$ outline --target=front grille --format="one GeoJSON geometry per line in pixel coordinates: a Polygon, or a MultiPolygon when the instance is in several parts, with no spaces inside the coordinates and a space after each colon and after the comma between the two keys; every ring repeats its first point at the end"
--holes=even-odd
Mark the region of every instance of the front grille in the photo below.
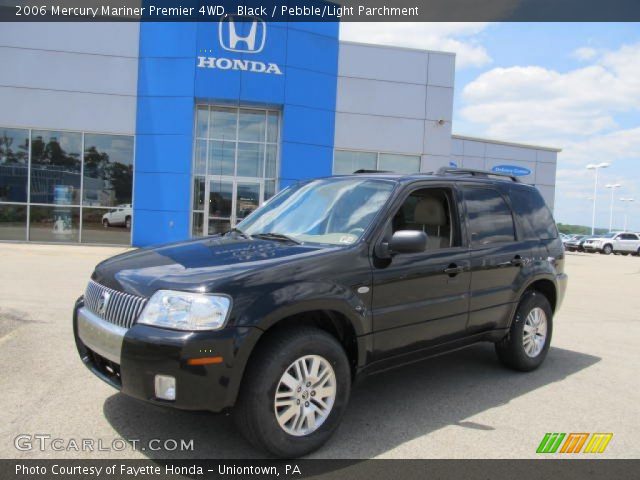
{"type": "Polygon", "coordinates": [[[124,328],[131,328],[134,324],[142,311],[147,301],[147,298],[132,295],[109,288],[90,280],[85,291],[84,300],[85,306],[91,311],[103,319],[109,322],[124,328]],[[109,297],[104,308],[104,302],[105,296],[109,297]]]}

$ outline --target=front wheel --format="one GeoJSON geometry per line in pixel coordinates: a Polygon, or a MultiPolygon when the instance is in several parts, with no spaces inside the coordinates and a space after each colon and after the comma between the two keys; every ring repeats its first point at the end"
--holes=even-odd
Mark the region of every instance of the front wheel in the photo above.
{"type": "Polygon", "coordinates": [[[606,255],[610,255],[613,251],[613,249],[611,245],[608,244],[603,247],[602,253],[606,255]]]}
{"type": "Polygon", "coordinates": [[[500,361],[505,365],[513,369],[521,371],[530,371],[539,367],[547,356],[552,334],[552,310],[548,299],[538,291],[530,290],[523,295],[515,313],[508,335],[502,340],[496,344],[496,352],[500,361]]]}
{"type": "Polygon", "coordinates": [[[348,359],[342,346],[333,336],[319,329],[304,328],[274,333],[255,353],[244,379],[238,402],[233,414],[237,426],[244,437],[256,447],[278,457],[294,458],[305,455],[321,447],[329,438],[338,426],[347,405],[350,393],[351,375],[348,359]]]}

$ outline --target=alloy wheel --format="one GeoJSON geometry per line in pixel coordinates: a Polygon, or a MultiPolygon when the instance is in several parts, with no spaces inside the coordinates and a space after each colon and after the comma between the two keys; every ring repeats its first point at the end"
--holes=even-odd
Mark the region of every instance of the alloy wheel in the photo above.
{"type": "Polygon", "coordinates": [[[546,341],[547,333],[547,317],[545,311],[539,307],[535,307],[530,311],[525,320],[523,335],[523,344],[525,352],[531,358],[537,357],[543,349],[546,341]]]}
{"type": "Polygon", "coordinates": [[[326,421],[330,414],[336,398],[336,378],[334,370],[329,361],[319,355],[307,355],[296,360],[288,367],[282,376],[275,391],[274,410],[279,425],[287,433],[294,436],[307,436],[316,430],[326,421]]]}

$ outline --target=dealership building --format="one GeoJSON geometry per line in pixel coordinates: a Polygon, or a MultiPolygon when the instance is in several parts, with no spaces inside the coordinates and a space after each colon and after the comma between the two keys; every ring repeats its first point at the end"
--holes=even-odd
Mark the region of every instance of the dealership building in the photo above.
{"type": "Polygon", "coordinates": [[[452,135],[455,54],[339,41],[337,23],[265,23],[259,20],[244,22],[228,17],[217,23],[10,23],[0,29],[0,240],[114,244],[141,246],[217,233],[229,229],[280,189],[302,179],[374,169],[406,173],[434,171],[443,166],[485,169],[513,174],[538,187],[553,209],[558,149],[452,135]]]}

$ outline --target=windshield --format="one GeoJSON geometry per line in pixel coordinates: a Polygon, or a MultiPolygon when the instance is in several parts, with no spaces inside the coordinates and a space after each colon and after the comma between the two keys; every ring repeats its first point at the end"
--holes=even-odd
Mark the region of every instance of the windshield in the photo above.
{"type": "Polygon", "coordinates": [[[394,183],[386,180],[350,178],[320,179],[294,185],[286,189],[257,210],[238,225],[237,229],[248,235],[278,234],[286,236],[296,241],[340,245],[353,244],[360,238],[389,197],[394,187],[394,183]]]}

